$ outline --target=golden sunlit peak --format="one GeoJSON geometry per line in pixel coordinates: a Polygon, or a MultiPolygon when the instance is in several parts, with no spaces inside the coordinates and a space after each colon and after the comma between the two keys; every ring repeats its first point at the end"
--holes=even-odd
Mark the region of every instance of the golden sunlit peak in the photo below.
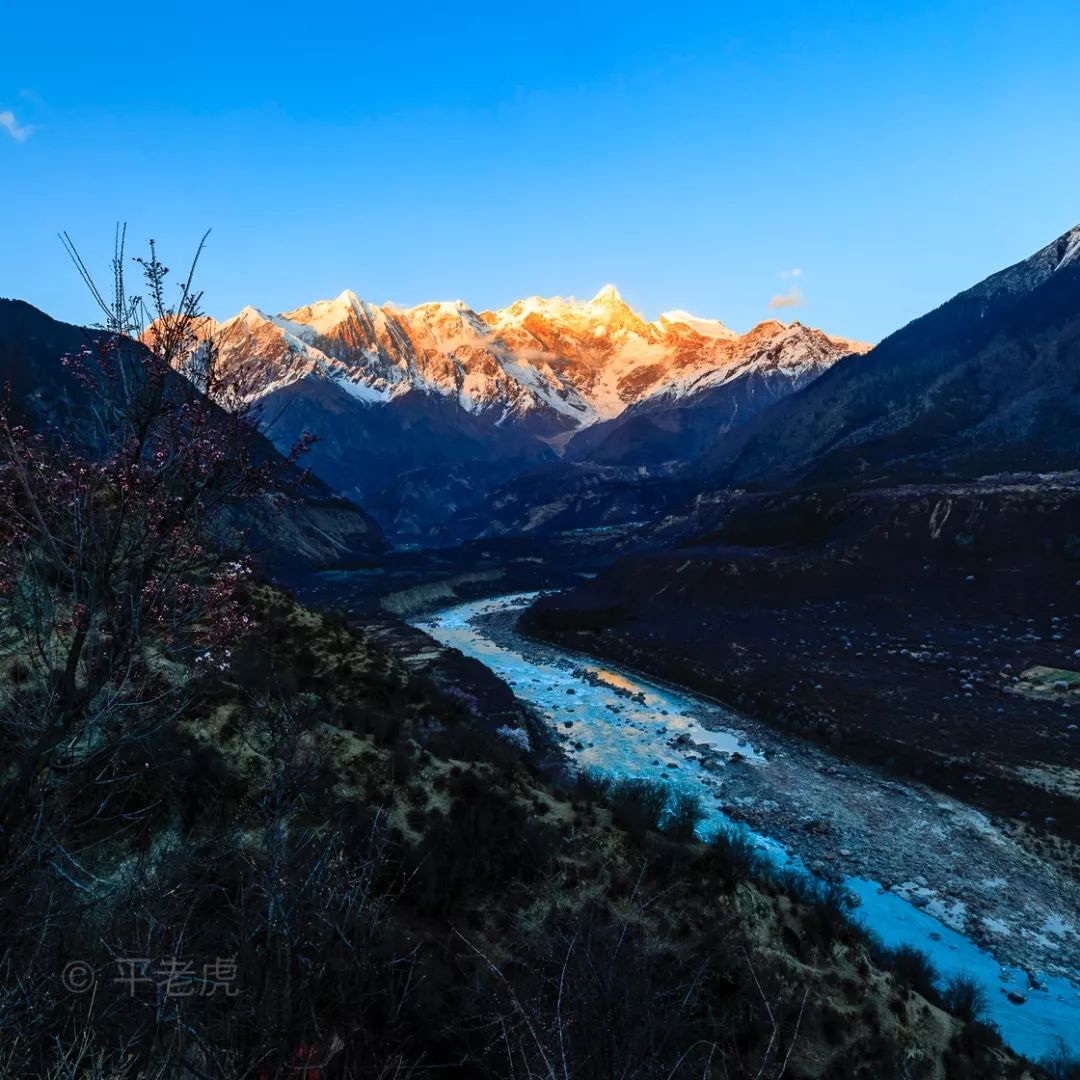
{"type": "Polygon", "coordinates": [[[595,296],[591,302],[595,304],[602,304],[623,303],[623,299],[616,286],[610,283],[603,286],[595,296]]]}

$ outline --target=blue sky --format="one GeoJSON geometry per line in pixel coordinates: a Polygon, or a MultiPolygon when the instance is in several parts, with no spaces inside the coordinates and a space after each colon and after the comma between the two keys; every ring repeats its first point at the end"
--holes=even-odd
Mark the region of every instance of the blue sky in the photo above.
{"type": "Polygon", "coordinates": [[[54,234],[67,228],[92,264],[106,268],[114,221],[128,220],[133,238],[157,237],[170,264],[180,265],[205,227],[214,228],[201,277],[210,312],[223,317],[250,303],[273,312],[350,289],[375,302],[463,298],[479,309],[534,293],[590,296],[609,280],[649,316],[678,306],[744,329],[770,314],[769,301],[794,289],[806,302],[775,313],[852,336],[875,340],[994,270],[1025,256],[1079,221],[1080,3],[1068,2],[844,2],[548,4],[255,5],[195,1],[185,4],[8,4],[0,49],[0,295],[23,297],[62,319],[90,319],[94,313],[54,234]]]}

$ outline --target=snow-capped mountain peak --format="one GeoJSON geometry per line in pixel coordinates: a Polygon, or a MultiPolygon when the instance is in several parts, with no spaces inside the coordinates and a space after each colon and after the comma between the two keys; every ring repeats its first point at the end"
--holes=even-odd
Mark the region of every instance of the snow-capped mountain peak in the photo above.
{"type": "Polygon", "coordinates": [[[222,347],[230,361],[257,375],[255,396],[272,392],[300,379],[328,379],[360,401],[385,402],[410,392],[449,399],[469,413],[490,416],[498,423],[526,423],[540,434],[552,436],[617,416],[626,409],[661,393],[669,398],[690,395],[756,365],[804,377],[808,371],[818,372],[841,355],[866,348],[801,326],[768,320],[741,336],[717,320],[698,317],[682,310],[668,311],[650,323],[631,309],[613,285],[606,285],[590,299],[532,296],[497,310],[478,313],[462,300],[427,302],[407,308],[371,304],[347,289],[332,300],[317,301],[273,316],[249,306],[221,326],[239,328],[222,347]]]}
{"type": "Polygon", "coordinates": [[[656,322],[661,325],[685,326],[699,334],[705,337],[731,340],[738,337],[737,333],[718,320],[702,318],[680,309],[661,313],[656,322]]]}
{"type": "Polygon", "coordinates": [[[362,301],[352,290],[346,289],[332,300],[319,301],[281,314],[278,318],[284,322],[306,327],[310,335],[324,335],[352,319],[370,317],[375,306],[362,301]]]}
{"type": "Polygon", "coordinates": [[[623,298],[616,287],[612,284],[606,284],[597,292],[593,298],[583,306],[594,311],[606,312],[628,308],[623,298]]]}
{"type": "Polygon", "coordinates": [[[1055,272],[1080,259],[1080,224],[1062,237],[1059,243],[1064,247],[1064,251],[1056,267],[1055,272]]]}
{"type": "Polygon", "coordinates": [[[248,304],[240,312],[218,325],[221,327],[226,327],[232,324],[242,323],[246,324],[248,323],[255,324],[271,321],[269,317],[259,309],[248,304]]]}

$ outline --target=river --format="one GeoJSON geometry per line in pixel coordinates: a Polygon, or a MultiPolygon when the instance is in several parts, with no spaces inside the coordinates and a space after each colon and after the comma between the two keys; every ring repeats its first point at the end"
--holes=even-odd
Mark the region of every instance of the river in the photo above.
{"type": "Polygon", "coordinates": [[[616,776],[656,778],[699,795],[706,812],[701,834],[733,822],[750,830],[768,859],[839,876],[859,899],[858,916],[890,946],[908,942],[927,952],[944,978],[962,973],[977,979],[986,991],[991,1018],[1010,1047],[1037,1060],[1060,1038],[1080,1055],[1080,884],[1017,844],[978,810],[937,793],[841,760],[682,689],[657,685],[636,674],[522,638],[513,629],[516,616],[537,594],[514,594],[461,604],[412,621],[441,643],[483,662],[552,726],[572,763],[616,776]]]}

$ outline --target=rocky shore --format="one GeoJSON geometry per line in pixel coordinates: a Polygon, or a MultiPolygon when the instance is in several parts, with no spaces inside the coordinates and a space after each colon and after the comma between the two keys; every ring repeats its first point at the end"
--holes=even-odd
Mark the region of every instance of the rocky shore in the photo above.
{"type": "MultiPolygon", "coordinates": [[[[1043,857],[1010,825],[966,803],[921,784],[898,778],[698,697],[694,715],[704,728],[741,732],[762,760],[720,751],[667,727],[664,716],[656,717],[655,735],[688,764],[698,764],[708,771],[715,804],[728,816],[777,841],[812,869],[830,878],[869,878],[994,952],[1003,962],[1029,971],[1032,985],[1037,985],[1043,972],[1075,979],[1080,968],[1080,882],[1067,868],[1043,857]]],[[[586,684],[598,678],[594,667],[578,656],[520,636],[515,629],[517,611],[485,614],[477,623],[489,639],[534,661],[573,670],[586,684]]],[[[588,718],[558,732],[565,746],[588,745],[588,718]]],[[[630,704],[636,700],[632,677],[627,688],[604,682],[630,704]]]]}

